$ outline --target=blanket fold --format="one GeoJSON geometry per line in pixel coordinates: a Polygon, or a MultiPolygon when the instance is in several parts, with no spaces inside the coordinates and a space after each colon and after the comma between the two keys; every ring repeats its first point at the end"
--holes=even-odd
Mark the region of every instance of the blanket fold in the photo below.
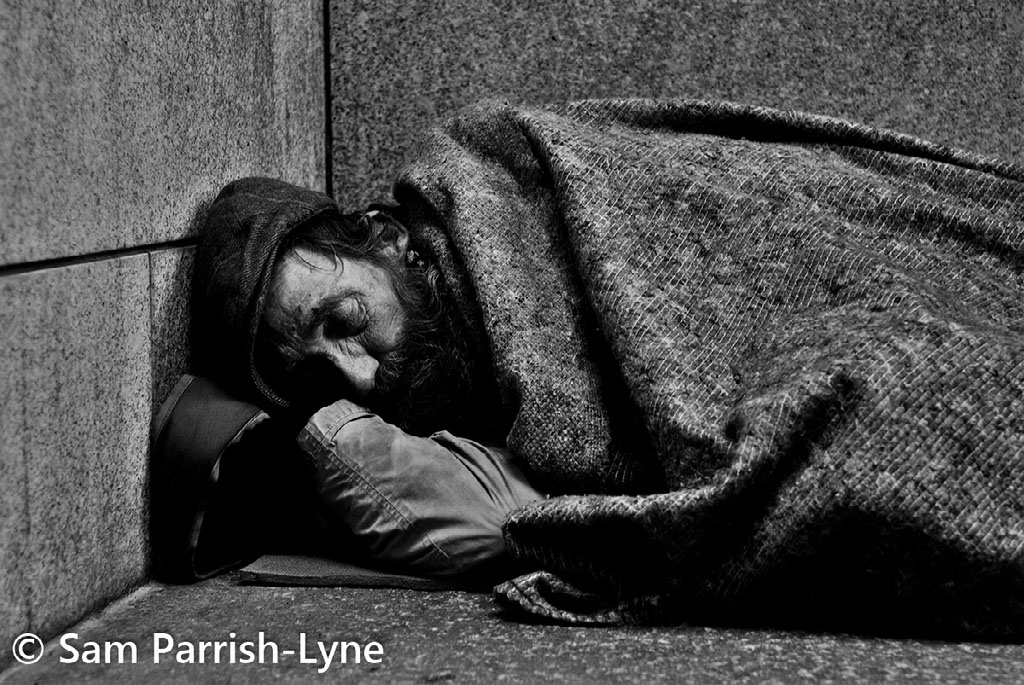
{"type": "Polygon", "coordinates": [[[1024,297],[1024,169],[897,134],[824,117],[723,103],[618,99],[525,109],[491,101],[463,111],[433,130],[394,188],[417,236],[428,245],[491,357],[506,412],[515,418],[507,441],[539,488],[558,496],[514,512],[505,525],[512,554],[542,569],[496,589],[509,605],[558,621],[734,621],[1009,638],[1024,636],[1024,297]]]}

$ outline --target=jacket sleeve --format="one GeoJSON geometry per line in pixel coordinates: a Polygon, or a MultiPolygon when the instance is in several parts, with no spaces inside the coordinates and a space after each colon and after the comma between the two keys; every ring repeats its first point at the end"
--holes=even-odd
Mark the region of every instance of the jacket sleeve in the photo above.
{"type": "Polygon", "coordinates": [[[319,492],[329,507],[378,560],[400,566],[406,570],[434,576],[451,576],[492,569],[508,559],[501,528],[507,513],[544,496],[531,487],[507,450],[483,445],[441,431],[427,438],[412,436],[349,401],[342,400],[320,410],[308,422],[299,436],[300,447],[313,460],[319,492]]]}

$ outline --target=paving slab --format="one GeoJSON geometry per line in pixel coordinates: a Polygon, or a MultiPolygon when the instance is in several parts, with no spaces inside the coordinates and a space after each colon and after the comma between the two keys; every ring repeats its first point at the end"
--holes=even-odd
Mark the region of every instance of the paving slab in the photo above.
{"type": "Polygon", "coordinates": [[[640,682],[746,683],[1024,682],[1024,645],[931,642],[789,632],[692,627],[571,627],[517,622],[504,614],[489,594],[384,589],[243,586],[226,576],[190,586],[146,585],[92,619],[66,630],[66,649],[57,638],[48,644],[39,663],[9,669],[0,679],[4,683],[177,683],[200,682],[279,683],[331,682],[470,683],[517,682],[623,683],[640,682]],[[86,655],[110,642],[125,645],[111,649],[112,663],[84,663],[86,655]],[[217,664],[214,644],[205,646],[203,663],[198,663],[201,642],[223,642],[217,664]],[[328,667],[319,649],[322,644],[335,657],[328,667]],[[137,663],[131,663],[132,644],[137,663]],[[125,663],[115,663],[123,652],[125,663]]]}

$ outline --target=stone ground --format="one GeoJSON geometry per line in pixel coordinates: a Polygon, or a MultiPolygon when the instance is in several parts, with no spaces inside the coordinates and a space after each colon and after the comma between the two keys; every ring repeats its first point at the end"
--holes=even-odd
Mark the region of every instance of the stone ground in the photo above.
{"type": "Polygon", "coordinates": [[[506,619],[489,595],[460,592],[424,592],[388,589],[254,587],[239,585],[228,576],[191,586],[145,585],[96,616],[67,630],[69,643],[81,656],[79,663],[60,663],[72,653],[55,640],[48,644],[39,663],[9,668],[0,677],[2,683],[59,683],[80,682],[133,683],[237,682],[241,683],[372,682],[432,683],[553,682],[605,683],[610,682],[734,683],[1024,682],[1024,645],[925,642],[772,631],[714,629],[699,627],[649,628],[581,628],[521,623],[506,619]],[[115,641],[137,645],[137,663],[83,664],[90,642],[100,644],[115,641]],[[221,641],[235,644],[236,664],[230,662],[230,645],[221,648],[221,663],[209,663],[214,648],[206,648],[206,663],[177,663],[174,654],[187,658],[186,642],[221,641]],[[340,650],[325,672],[316,643],[359,642],[363,651],[346,648],[346,663],[340,663],[340,650]],[[270,641],[277,646],[277,663],[244,663],[244,641],[257,642],[262,631],[266,662],[274,660],[270,641]],[[154,634],[170,635],[156,638],[162,648],[173,638],[175,646],[154,664],[154,634]]]}

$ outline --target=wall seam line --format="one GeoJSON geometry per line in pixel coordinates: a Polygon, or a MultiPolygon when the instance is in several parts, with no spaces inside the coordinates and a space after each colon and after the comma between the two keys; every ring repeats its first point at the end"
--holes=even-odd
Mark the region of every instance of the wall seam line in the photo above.
{"type": "Polygon", "coordinates": [[[194,237],[185,238],[128,247],[112,249],[77,255],[36,260],[0,266],[0,277],[18,275],[50,269],[86,264],[120,258],[144,255],[159,251],[175,249],[185,247],[194,247],[199,240],[194,237]]]}

